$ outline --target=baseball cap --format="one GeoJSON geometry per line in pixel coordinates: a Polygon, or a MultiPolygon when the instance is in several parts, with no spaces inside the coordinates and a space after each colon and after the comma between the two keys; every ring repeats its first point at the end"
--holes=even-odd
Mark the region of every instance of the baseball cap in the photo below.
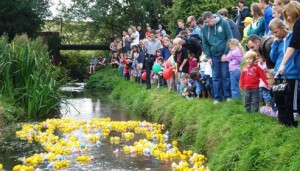
{"type": "Polygon", "coordinates": [[[243,23],[251,23],[252,22],[252,18],[251,17],[247,17],[244,19],[245,20],[241,22],[243,23]]]}

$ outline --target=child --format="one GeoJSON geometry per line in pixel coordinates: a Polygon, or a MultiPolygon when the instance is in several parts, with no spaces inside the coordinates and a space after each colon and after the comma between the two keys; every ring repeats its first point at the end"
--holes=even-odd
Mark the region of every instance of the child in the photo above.
{"type": "Polygon", "coordinates": [[[205,68],[204,75],[202,81],[204,85],[205,83],[205,87],[206,89],[208,94],[207,97],[210,98],[214,97],[213,87],[212,78],[212,68],[211,64],[207,63],[205,66],[205,68]]]}
{"type": "Polygon", "coordinates": [[[247,65],[243,68],[241,75],[240,82],[240,87],[243,92],[245,89],[245,98],[244,96],[245,104],[245,108],[246,112],[251,112],[251,110],[254,112],[258,112],[259,102],[259,84],[260,78],[268,85],[266,76],[265,75],[262,69],[256,64],[255,63],[257,55],[254,51],[249,51],[245,53],[244,57],[246,61],[247,65]]]}
{"type": "Polygon", "coordinates": [[[190,52],[188,56],[189,70],[189,75],[191,73],[193,69],[197,67],[198,65],[197,59],[195,57],[194,53],[190,52]]]}
{"type": "Polygon", "coordinates": [[[120,61],[119,65],[120,75],[123,76],[124,66],[124,65],[121,61],[125,60],[124,59],[124,54],[122,53],[121,52],[119,56],[121,57],[119,57],[120,61]]]}
{"type": "Polygon", "coordinates": [[[160,88],[160,85],[163,85],[165,80],[164,79],[162,73],[163,75],[163,71],[165,67],[164,64],[164,59],[161,57],[160,57],[156,59],[158,65],[159,64],[161,67],[161,71],[158,72],[157,77],[158,75],[158,80],[157,81],[158,85],[157,88],[160,88]]]}
{"type": "Polygon", "coordinates": [[[183,73],[181,76],[181,80],[183,84],[182,92],[182,96],[186,99],[189,99],[191,96],[192,95],[190,87],[191,87],[190,82],[189,84],[190,76],[190,75],[186,73],[183,73]]]}
{"type": "Polygon", "coordinates": [[[202,90],[201,81],[201,77],[200,73],[199,68],[194,68],[191,72],[190,74],[191,80],[190,82],[192,86],[194,89],[193,88],[194,93],[198,99],[199,98],[200,98],[202,90]]]}
{"type": "MultiPolygon", "coordinates": [[[[259,93],[261,101],[267,105],[268,107],[270,104],[271,99],[270,92],[270,91],[266,84],[264,84],[264,83],[260,78],[259,89],[259,93]]],[[[264,72],[266,74],[268,70],[265,60],[261,55],[258,55],[257,58],[257,63],[258,65],[264,72]]]]}
{"type": "Polygon", "coordinates": [[[123,75],[125,79],[126,80],[130,80],[130,75],[132,64],[131,58],[130,57],[128,53],[126,53],[122,61],[122,62],[124,65],[124,70],[123,75]]]}
{"type": "Polygon", "coordinates": [[[110,64],[111,64],[112,68],[118,68],[119,66],[119,61],[117,53],[114,53],[112,56],[110,64]]]}
{"type": "Polygon", "coordinates": [[[103,66],[101,67],[105,66],[106,58],[103,57],[102,54],[99,54],[98,61],[99,66],[100,64],[100,67],[103,66]]]}
{"type": "Polygon", "coordinates": [[[227,55],[227,60],[229,63],[230,78],[231,84],[231,90],[232,98],[237,99],[241,99],[241,95],[239,85],[240,74],[241,74],[240,66],[243,59],[243,50],[241,45],[239,42],[239,40],[233,38],[228,41],[228,45],[230,49],[229,53],[227,55]]]}
{"type": "Polygon", "coordinates": [[[92,57],[90,60],[89,74],[91,74],[95,73],[95,67],[97,63],[97,59],[93,56],[92,57]]]}
{"type": "MultiPolygon", "coordinates": [[[[277,112],[278,110],[275,103],[274,104],[274,100],[271,98],[269,105],[263,106],[260,108],[260,113],[264,115],[272,116],[273,117],[277,117],[277,112]]],[[[268,70],[266,74],[267,77],[268,87],[271,91],[272,89],[272,88],[275,84],[274,74],[274,70],[273,69],[269,69],[271,70],[268,70]]]]}

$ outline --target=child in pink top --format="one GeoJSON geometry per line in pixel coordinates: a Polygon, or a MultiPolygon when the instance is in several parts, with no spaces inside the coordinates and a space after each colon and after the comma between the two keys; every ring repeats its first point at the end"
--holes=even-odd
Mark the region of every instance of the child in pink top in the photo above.
{"type": "MultiPolygon", "coordinates": [[[[269,88],[268,87],[261,78],[260,80],[259,85],[259,92],[260,100],[266,104],[266,106],[270,106],[271,97],[269,88]]],[[[266,74],[268,70],[266,63],[264,59],[261,55],[258,55],[257,58],[257,64],[264,72],[266,74]]]]}
{"type": "Polygon", "coordinates": [[[189,69],[189,73],[191,73],[192,70],[198,66],[198,64],[197,59],[196,59],[194,54],[190,52],[188,56],[189,69]]]}

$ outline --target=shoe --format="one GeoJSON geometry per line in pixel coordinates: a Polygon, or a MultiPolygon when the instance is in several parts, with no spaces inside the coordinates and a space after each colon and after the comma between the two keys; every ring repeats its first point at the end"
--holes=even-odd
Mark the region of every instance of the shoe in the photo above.
{"type": "Polygon", "coordinates": [[[220,101],[215,100],[214,99],[213,105],[215,105],[221,102],[218,102],[220,101]]]}
{"type": "Polygon", "coordinates": [[[229,102],[232,101],[232,100],[233,99],[229,98],[225,101],[229,102]]]}

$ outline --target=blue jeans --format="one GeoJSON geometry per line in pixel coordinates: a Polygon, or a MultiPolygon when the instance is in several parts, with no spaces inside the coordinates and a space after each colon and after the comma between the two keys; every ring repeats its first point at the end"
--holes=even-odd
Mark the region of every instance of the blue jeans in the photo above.
{"type": "Polygon", "coordinates": [[[229,63],[227,62],[223,62],[221,61],[221,57],[212,56],[212,75],[213,85],[214,95],[214,99],[218,101],[222,101],[224,97],[224,99],[232,98],[231,97],[231,87],[230,82],[229,63]]]}
{"type": "Polygon", "coordinates": [[[241,95],[240,90],[239,83],[241,72],[241,70],[239,69],[237,69],[233,71],[230,71],[230,76],[231,86],[231,90],[232,98],[237,99],[241,100],[239,99],[241,99],[241,95]]]}
{"type": "Polygon", "coordinates": [[[263,101],[267,104],[269,104],[271,100],[270,90],[267,89],[263,87],[260,87],[259,90],[260,99],[265,100],[263,101]]]}
{"type": "Polygon", "coordinates": [[[182,94],[182,91],[184,87],[184,85],[181,79],[182,74],[184,73],[179,71],[178,71],[177,84],[177,92],[178,94],[182,94]]]}

